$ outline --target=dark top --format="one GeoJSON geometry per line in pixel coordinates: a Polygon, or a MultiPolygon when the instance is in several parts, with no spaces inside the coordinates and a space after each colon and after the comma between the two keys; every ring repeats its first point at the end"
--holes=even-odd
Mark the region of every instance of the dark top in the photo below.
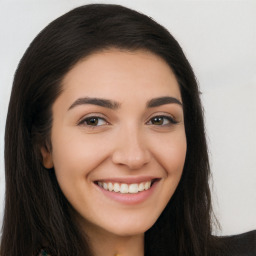
{"type": "MultiPolygon", "coordinates": [[[[213,255],[210,249],[210,252],[209,252],[211,256],[256,256],[256,230],[237,235],[231,236],[219,237],[215,237],[216,239],[216,244],[213,248],[214,252],[213,255]]],[[[51,256],[44,250],[42,250],[38,256],[51,256]]]]}
{"type": "Polygon", "coordinates": [[[218,244],[216,250],[216,256],[256,256],[256,230],[255,230],[253,231],[252,231],[237,235],[222,237],[218,238],[217,243],[218,244]]]}

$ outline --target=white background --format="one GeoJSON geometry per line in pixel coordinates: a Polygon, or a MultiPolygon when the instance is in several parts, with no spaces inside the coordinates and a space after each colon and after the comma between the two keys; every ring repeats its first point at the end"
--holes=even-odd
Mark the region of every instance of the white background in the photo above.
{"type": "MultiPolygon", "coordinates": [[[[180,43],[193,67],[199,81],[205,110],[206,124],[208,135],[213,181],[212,191],[214,202],[214,209],[222,227],[222,231],[215,231],[219,234],[234,234],[256,229],[256,0],[227,1],[223,0],[216,1],[202,0],[173,1],[169,0],[122,0],[110,1],[102,0],[101,3],[115,3],[124,5],[140,11],[152,17],[161,24],[167,27],[180,43]]],[[[42,29],[51,21],[69,10],[82,4],[100,2],[98,1],[66,0],[0,0],[0,225],[3,213],[4,183],[4,171],[3,148],[4,128],[7,109],[13,77],[17,65],[25,50],[36,35],[42,29]]]]}

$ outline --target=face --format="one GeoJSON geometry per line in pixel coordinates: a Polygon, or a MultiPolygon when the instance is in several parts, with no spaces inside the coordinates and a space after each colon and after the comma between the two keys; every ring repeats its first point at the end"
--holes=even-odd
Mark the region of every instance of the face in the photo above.
{"type": "Polygon", "coordinates": [[[50,153],[43,147],[42,152],[45,168],[54,167],[59,185],[65,196],[79,216],[79,220],[86,230],[103,230],[120,236],[141,234],[151,227],[158,218],[172,196],[181,178],[186,152],[186,139],[184,126],[182,102],[177,80],[168,65],[160,57],[145,51],[136,51],[132,52],[114,49],[93,54],[78,63],[65,76],[63,82],[63,91],[53,105],[53,120],[51,136],[52,149],[50,153]]]}

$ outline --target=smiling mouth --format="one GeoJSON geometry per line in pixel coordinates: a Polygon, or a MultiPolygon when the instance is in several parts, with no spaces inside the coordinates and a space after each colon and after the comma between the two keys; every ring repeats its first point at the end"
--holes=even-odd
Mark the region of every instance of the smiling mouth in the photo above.
{"type": "Polygon", "coordinates": [[[112,182],[96,181],[95,183],[102,188],[107,191],[124,194],[136,194],[149,189],[157,179],[147,181],[138,183],[127,184],[125,183],[112,182]]]}

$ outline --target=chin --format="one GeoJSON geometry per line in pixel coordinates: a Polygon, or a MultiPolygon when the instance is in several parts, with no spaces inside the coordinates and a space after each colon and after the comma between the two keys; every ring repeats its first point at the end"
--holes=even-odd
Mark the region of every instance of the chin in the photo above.
{"type": "Polygon", "coordinates": [[[149,229],[153,226],[156,220],[144,221],[146,220],[141,221],[141,219],[138,221],[132,221],[128,220],[121,223],[116,222],[113,226],[109,227],[106,228],[107,231],[116,235],[121,236],[133,236],[143,234],[149,229]]]}

